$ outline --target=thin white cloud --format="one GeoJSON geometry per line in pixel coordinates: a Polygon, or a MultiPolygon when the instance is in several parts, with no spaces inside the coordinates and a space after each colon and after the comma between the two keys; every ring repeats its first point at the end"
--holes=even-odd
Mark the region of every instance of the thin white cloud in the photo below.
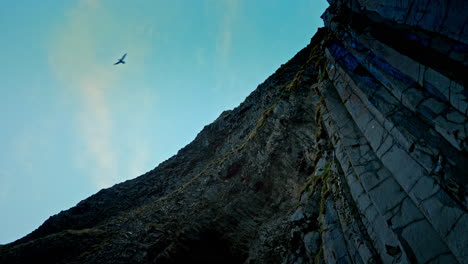
{"type": "MultiPolygon", "coordinates": [[[[85,153],[78,151],[76,155],[77,166],[86,171],[92,170],[91,177],[93,184],[99,188],[105,188],[119,181],[137,176],[136,172],[140,173],[149,158],[149,151],[143,150],[136,155],[122,157],[118,155],[121,145],[114,143],[117,138],[117,131],[129,131],[127,135],[128,140],[135,140],[134,144],[140,147],[146,145],[140,142],[145,139],[138,137],[138,129],[128,130],[121,118],[115,114],[119,110],[113,101],[115,89],[126,90],[120,85],[125,78],[130,76],[134,78],[143,71],[145,59],[154,47],[151,42],[155,35],[155,24],[151,22],[152,18],[135,16],[124,23],[119,15],[121,8],[116,7],[115,2],[108,0],[80,0],[76,6],[66,15],[66,21],[58,27],[50,43],[49,62],[53,72],[71,96],[76,96],[79,106],[79,112],[75,115],[77,125],[85,153]],[[126,60],[129,64],[124,66],[113,66],[114,60],[124,52],[129,54],[126,60]]],[[[144,112],[150,109],[146,101],[154,98],[153,89],[147,89],[140,84],[132,93],[131,100],[139,105],[139,110],[144,112]]],[[[145,125],[145,119],[134,124],[140,126],[145,125]]]]}
{"type": "Polygon", "coordinates": [[[82,4],[84,4],[86,6],[93,8],[98,8],[100,3],[100,0],[82,0],[82,4]]]}
{"type": "Polygon", "coordinates": [[[222,18],[218,35],[216,41],[216,53],[218,59],[223,63],[227,63],[231,55],[232,43],[234,35],[235,28],[238,18],[241,0],[228,0],[221,3],[225,4],[220,9],[224,11],[222,18]]]}
{"type": "Polygon", "coordinates": [[[99,33],[94,30],[95,25],[99,22],[99,14],[103,12],[99,0],[82,0],[68,15],[64,24],[59,27],[52,41],[49,61],[52,70],[62,82],[65,89],[69,89],[70,94],[78,97],[81,108],[76,117],[80,135],[90,160],[94,160],[92,182],[99,188],[109,187],[117,177],[117,162],[111,140],[113,125],[113,119],[108,101],[108,90],[118,79],[118,75],[110,70],[100,63],[96,55],[99,44],[99,33]]]}
{"type": "Polygon", "coordinates": [[[237,31],[239,28],[239,21],[241,17],[242,0],[227,0],[217,2],[217,8],[220,15],[219,20],[219,27],[215,42],[215,68],[217,72],[215,74],[215,85],[211,88],[213,93],[219,94],[223,94],[223,96],[228,96],[230,90],[235,89],[233,80],[236,79],[232,70],[232,64],[230,63],[232,55],[232,50],[236,36],[237,31]]]}
{"type": "Polygon", "coordinates": [[[79,85],[83,96],[84,110],[80,115],[80,125],[84,142],[89,153],[95,159],[95,171],[93,176],[93,180],[97,187],[102,188],[108,187],[117,180],[117,162],[114,149],[111,141],[113,126],[113,122],[110,107],[106,99],[106,90],[112,81],[109,77],[100,80],[91,75],[90,79],[86,79],[79,85]]]}

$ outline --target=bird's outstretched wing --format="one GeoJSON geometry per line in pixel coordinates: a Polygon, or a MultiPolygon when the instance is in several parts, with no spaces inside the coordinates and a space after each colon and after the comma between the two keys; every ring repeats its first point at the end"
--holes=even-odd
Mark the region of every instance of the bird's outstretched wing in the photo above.
{"type": "Polygon", "coordinates": [[[123,58],[121,58],[115,63],[113,64],[116,65],[121,64],[125,64],[125,61],[124,60],[127,54],[126,52],[122,57],[123,58]]]}

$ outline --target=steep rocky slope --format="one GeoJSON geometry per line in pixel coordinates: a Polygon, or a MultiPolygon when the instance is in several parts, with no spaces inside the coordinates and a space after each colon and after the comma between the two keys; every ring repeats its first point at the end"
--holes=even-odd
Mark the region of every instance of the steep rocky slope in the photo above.
{"type": "Polygon", "coordinates": [[[262,84],[236,109],[222,113],[217,120],[203,129],[193,142],[153,170],[137,178],[101,191],[68,210],[53,216],[31,234],[13,243],[0,247],[0,263],[319,263],[468,263],[467,174],[468,170],[467,139],[468,126],[467,75],[468,34],[467,17],[462,13],[466,4],[463,0],[441,1],[418,0],[394,1],[334,0],[324,15],[325,27],[319,30],[308,45],[262,84]]]}

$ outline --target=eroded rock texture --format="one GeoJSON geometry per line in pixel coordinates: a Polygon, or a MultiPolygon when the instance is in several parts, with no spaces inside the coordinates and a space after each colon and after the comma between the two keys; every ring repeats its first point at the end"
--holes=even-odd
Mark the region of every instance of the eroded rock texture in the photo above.
{"type": "Polygon", "coordinates": [[[13,243],[0,247],[0,263],[461,263],[468,263],[467,173],[468,169],[467,76],[468,32],[465,0],[433,1],[426,0],[394,1],[334,0],[324,15],[325,28],[320,29],[307,46],[256,89],[239,107],[222,113],[217,120],[203,129],[193,142],[153,170],[137,178],[101,191],[68,210],[53,216],[31,234],[13,243]]]}

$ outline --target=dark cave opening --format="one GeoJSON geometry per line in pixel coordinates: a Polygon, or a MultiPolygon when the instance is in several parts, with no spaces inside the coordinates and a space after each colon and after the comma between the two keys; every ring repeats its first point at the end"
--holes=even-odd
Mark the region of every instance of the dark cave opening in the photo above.
{"type": "Polygon", "coordinates": [[[172,264],[176,263],[215,264],[221,263],[226,264],[234,264],[243,263],[247,257],[245,253],[235,248],[229,241],[222,237],[220,233],[211,230],[209,231],[203,231],[189,239],[184,239],[184,241],[179,241],[170,251],[172,252],[168,255],[166,254],[163,259],[157,259],[156,263],[163,263],[172,264]]]}

